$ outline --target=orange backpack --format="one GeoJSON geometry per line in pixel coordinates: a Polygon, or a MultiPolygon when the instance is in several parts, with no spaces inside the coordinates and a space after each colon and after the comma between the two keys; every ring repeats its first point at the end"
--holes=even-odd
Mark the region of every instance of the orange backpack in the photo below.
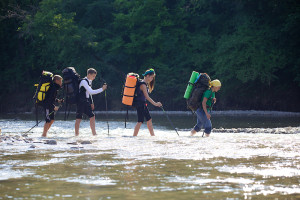
{"type": "Polygon", "coordinates": [[[135,73],[128,73],[127,75],[125,84],[123,94],[122,103],[128,106],[132,106],[135,95],[136,88],[137,82],[139,78],[139,75],[135,73]]]}

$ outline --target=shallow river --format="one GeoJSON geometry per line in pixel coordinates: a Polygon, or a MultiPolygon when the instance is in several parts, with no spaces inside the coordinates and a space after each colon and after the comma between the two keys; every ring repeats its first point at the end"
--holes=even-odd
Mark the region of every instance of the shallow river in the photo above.
{"type": "MultiPolygon", "coordinates": [[[[179,131],[179,138],[164,117],[154,117],[155,137],[151,137],[145,125],[143,125],[138,137],[132,138],[135,117],[130,117],[131,121],[127,123],[127,129],[124,129],[124,122],[118,119],[109,121],[110,131],[108,136],[107,125],[105,121],[97,121],[96,126],[98,136],[92,136],[88,121],[82,121],[79,137],[74,137],[74,121],[56,121],[48,134],[48,138],[41,138],[42,126],[37,127],[28,133],[28,137],[17,137],[34,125],[34,120],[18,120],[4,119],[0,120],[0,127],[2,131],[0,146],[0,199],[208,199],[300,199],[300,133],[293,134],[237,133],[223,133],[213,132],[209,138],[202,138],[201,133],[191,138],[188,131],[179,131]],[[54,140],[58,143],[54,145],[45,144],[47,140],[54,140]],[[92,144],[80,144],[84,141],[92,144]]],[[[180,124],[180,117],[170,116],[174,123],[183,129],[188,128],[193,124],[193,117],[181,117],[182,121],[186,120],[187,125],[180,124]]]]}

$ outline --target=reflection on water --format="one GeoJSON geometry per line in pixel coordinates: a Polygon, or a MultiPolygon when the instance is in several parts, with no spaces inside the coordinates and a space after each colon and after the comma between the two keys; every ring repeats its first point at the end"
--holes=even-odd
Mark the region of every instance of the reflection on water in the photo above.
{"type": "MultiPolygon", "coordinates": [[[[0,140],[0,199],[208,199],[300,199],[300,134],[267,134],[259,133],[255,134],[239,133],[214,133],[208,138],[203,138],[199,135],[190,138],[188,131],[179,131],[180,137],[174,131],[169,129],[166,119],[155,117],[154,122],[156,137],[151,137],[145,125],[143,125],[138,137],[131,137],[135,123],[133,116],[128,124],[129,129],[124,129],[124,123],[119,119],[110,122],[110,136],[107,135],[106,121],[97,121],[96,125],[98,136],[92,137],[88,121],[82,121],[80,137],[74,137],[74,121],[56,121],[48,133],[49,139],[57,140],[57,145],[44,144],[45,138],[40,138],[42,131],[41,125],[29,133],[29,138],[13,137],[27,130],[34,125],[34,121],[10,120],[0,120],[0,126],[3,133],[0,140]],[[90,140],[92,144],[82,144],[80,142],[90,140]]],[[[182,128],[190,127],[190,124],[182,124],[182,128]]],[[[176,116],[171,116],[172,120],[177,121],[176,116]]]]}

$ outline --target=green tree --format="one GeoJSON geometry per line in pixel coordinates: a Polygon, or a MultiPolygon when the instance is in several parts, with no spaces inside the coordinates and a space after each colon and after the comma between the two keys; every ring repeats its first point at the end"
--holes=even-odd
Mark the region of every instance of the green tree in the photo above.
{"type": "MultiPolygon", "coordinates": [[[[33,84],[37,82],[42,69],[58,73],[67,66],[74,66],[83,77],[87,68],[94,67],[110,86],[109,93],[110,109],[122,110],[121,99],[121,92],[126,73],[133,71],[142,74],[148,67],[154,67],[157,72],[157,84],[152,97],[163,102],[168,110],[186,110],[185,101],[182,97],[192,70],[209,73],[212,79],[219,78],[223,84],[219,97],[218,109],[269,109],[300,110],[298,103],[300,95],[294,92],[300,88],[299,52],[300,16],[300,6],[297,0],[278,1],[274,0],[250,1],[222,0],[138,0],[134,1],[122,0],[27,0],[23,1],[11,0],[3,0],[0,5],[4,9],[0,10],[1,69],[3,73],[0,83],[2,112],[13,108],[17,105],[28,110],[33,106],[29,103],[34,91],[33,84]],[[294,96],[287,105],[281,96],[294,96]],[[20,103],[17,99],[27,99],[20,103]]],[[[104,101],[100,95],[94,100],[104,101]]],[[[100,85],[98,78],[94,85],[100,85]]],[[[104,109],[103,106],[96,109],[104,109]]]]}

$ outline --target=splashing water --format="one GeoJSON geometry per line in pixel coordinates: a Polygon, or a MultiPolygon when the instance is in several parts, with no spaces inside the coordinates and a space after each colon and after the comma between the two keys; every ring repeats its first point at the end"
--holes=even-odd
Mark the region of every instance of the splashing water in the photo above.
{"type": "Polygon", "coordinates": [[[37,127],[30,132],[27,137],[22,137],[21,133],[27,131],[34,123],[33,121],[11,120],[1,120],[0,125],[2,132],[0,143],[0,199],[40,199],[44,198],[61,199],[194,199],[281,199],[279,198],[300,199],[300,134],[230,133],[223,133],[213,132],[209,138],[202,138],[200,133],[190,138],[188,131],[179,131],[180,137],[178,137],[175,131],[154,123],[156,136],[152,138],[144,124],[137,137],[132,137],[135,122],[128,122],[129,128],[125,129],[122,121],[110,121],[110,133],[108,137],[106,122],[96,122],[98,136],[92,136],[88,121],[81,122],[80,137],[74,137],[74,121],[56,121],[48,133],[48,138],[41,138],[42,126],[37,127]],[[45,144],[47,140],[54,140],[58,143],[54,145],[45,144]],[[81,143],[90,140],[90,144],[81,143]]]}

